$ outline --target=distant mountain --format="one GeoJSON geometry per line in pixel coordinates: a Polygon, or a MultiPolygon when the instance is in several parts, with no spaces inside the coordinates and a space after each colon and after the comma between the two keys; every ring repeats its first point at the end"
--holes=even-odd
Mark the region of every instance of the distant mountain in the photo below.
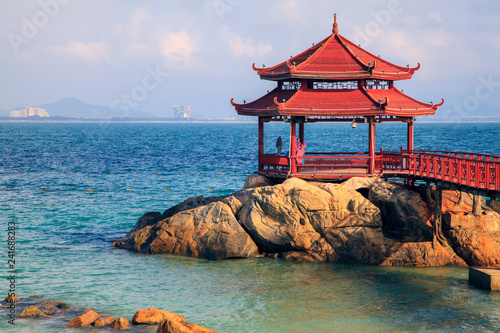
{"type": "Polygon", "coordinates": [[[69,97],[53,103],[39,105],[37,106],[46,110],[50,117],[59,117],[95,119],[126,118],[150,118],[155,117],[155,115],[145,112],[134,110],[129,111],[89,104],[75,98],[69,97]]]}
{"type": "Polygon", "coordinates": [[[10,112],[4,109],[0,109],[0,117],[9,117],[10,112]]]}

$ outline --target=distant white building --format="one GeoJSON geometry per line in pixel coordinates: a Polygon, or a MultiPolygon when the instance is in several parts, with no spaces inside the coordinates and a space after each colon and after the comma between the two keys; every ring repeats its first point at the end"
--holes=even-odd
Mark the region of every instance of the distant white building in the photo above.
{"type": "Polygon", "coordinates": [[[190,106],[175,106],[173,107],[174,111],[174,118],[190,118],[190,110],[191,112],[190,106]]]}
{"type": "Polygon", "coordinates": [[[10,111],[10,117],[15,117],[19,118],[20,117],[25,118],[34,116],[45,117],[49,117],[49,115],[46,111],[46,110],[41,108],[35,107],[26,107],[26,108],[18,110],[14,110],[10,111]]]}

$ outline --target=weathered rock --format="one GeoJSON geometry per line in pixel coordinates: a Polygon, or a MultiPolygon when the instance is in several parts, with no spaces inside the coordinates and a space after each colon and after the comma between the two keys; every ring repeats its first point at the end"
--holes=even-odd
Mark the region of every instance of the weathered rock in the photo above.
{"type": "Polygon", "coordinates": [[[95,311],[91,310],[73,319],[64,326],[73,327],[85,327],[89,326],[97,320],[100,316],[95,311]]]}
{"type": "Polygon", "coordinates": [[[374,182],[370,188],[369,196],[369,200],[379,208],[381,212],[384,233],[393,238],[400,240],[413,242],[418,241],[431,241],[433,238],[432,219],[432,211],[417,191],[413,191],[401,185],[397,185],[379,180],[374,182]]]}
{"type": "Polygon", "coordinates": [[[115,318],[113,316],[109,316],[104,318],[102,317],[101,317],[94,322],[93,325],[93,326],[98,327],[102,327],[107,326],[111,324],[115,321],[115,318]]]}
{"type": "Polygon", "coordinates": [[[379,182],[383,181],[380,178],[376,177],[353,177],[343,182],[342,185],[349,188],[354,190],[365,189],[369,189],[372,185],[375,182],[379,182]]]}
{"type": "Polygon", "coordinates": [[[181,203],[166,210],[162,215],[162,219],[168,218],[173,216],[178,213],[196,208],[207,205],[210,203],[221,201],[224,199],[224,196],[207,197],[201,196],[192,197],[187,199],[181,203]]]}
{"type": "MultiPolygon", "coordinates": [[[[473,208],[473,195],[468,193],[459,191],[446,190],[442,192],[442,212],[452,212],[459,213],[457,212],[467,213],[472,212],[473,208]]],[[[482,210],[491,211],[493,210],[489,207],[488,207],[484,198],[480,197],[482,210]]]]}
{"type": "Polygon", "coordinates": [[[53,315],[57,313],[59,313],[53,310],[49,310],[44,312],[46,313],[44,314],[49,315],[53,315]]]}
{"type": "Polygon", "coordinates": [[[218,332],[210,329],[189,323],[185,321],[177,321],[172,319],[168,319],[162,322],[161,322],[157,330],[157,333],[218,333],[218,332]]]}
{"type": "Polygon", "coordinates": [[[261,251],[268,252],[301,251],[305,251],[311,247],[316,245],[330,253],[331,249],[324,239],[311,225],[308,221],[307,215],[317,211],[323,211],[328,205],[328,194],[315,186],[309,185],[305,181],[291,178],[280,185],[256,188],[252,191],[250,200],[244,203],[238,215],[239,219],[258,246],[261,251]],[[301,186],[295,186],[298,182],[301,186]]]}
{"type": "Polygon", "coordinates": [[[243,187],[243,189],[255,188],[260,187],[273,185],[273,182],[270,181],[270,179],[261,175],[249,175],[247,177],[243,187]]]}
{"type": "Polygon", "coordinates": [[[137,311],[133,317],[132,322],[134,324],[144,324],[151,325],[158,324],[163,321],[168,319],[172,321],[183,322],[187,321],[185,317],[179,314],[165,311],[152,308],[147,308],[149,309],[141,310],[137,311]]]}
{"type": "Polygon", "coordinates": [[[465,266],[466,264],[464,260],[459,257],[452,251],[450,247],[445,247],[435,240],[434,242],[418,242],[398,243],[393,250],[393,253],[380,264],[384,266],[465,266]]]}
{"type": "Polygon", "coordinates": [[[33,305],[30,306],[22,311],[19,315],[19,317],[49,317],[49,316],[40,311],[38,308],[33,305]]]}
{"type": "Polygon", "coordinates": [[[230,258],[241,258],[255,256],[258,252],[257,247],[235,218],[229,206],[222,202],[214,202],[207,205],[178,213],[169,218],[162,220],[153,226],[148,226],[138,231],[129,239],[121,239],[116,242],[119,247],[131,249],[139,252],[154,253],[166,253],[187,255],[214,260],[230,258]]]}
{"type": "Polygon", "coordinates": [[[448,212],[443,214],[443,231],[454,251],[470,266],[493,267],[500,267],[500,215],[491,211],[485,212],[479,216],[475,216],[471,213],[464,213],[460,212],[448,212]]]}
{"type": "Polygon", "coordinates": [[[4,303],[14,303],[20,300],[16,295],[12,294],[8,296],[4,299],[4,303]]]}
{"type": "Polygon", "coordinates": [[[261,250],[267,253],[281,253],[280,257],[297,260],[304,260],[375,263],[379,263],[385,258],[385,254],[390,246],[382,249],[385,239],[381,231],[382,224],[379,209],[366,199],[358,192],[342,185],[318,183],[313,185],[301,179],[291,178],[280,185],[259,188],[254,190],[239,212],[238,217],[261,250]]]}
{"type": "Polygon", "coordinates": [[[123,330],[128,329],[130,328],[130,324],[128,320],[125,318],[121,317],[116,319],[110,324],[110,328],[114,330],[123,330]]]}
{"type": "Polygon", "coordinates": [[[498,213],[500,213],[500,200],[493,200],[495,199],[488,201],[488,206],[493,210],[498,213]]]}

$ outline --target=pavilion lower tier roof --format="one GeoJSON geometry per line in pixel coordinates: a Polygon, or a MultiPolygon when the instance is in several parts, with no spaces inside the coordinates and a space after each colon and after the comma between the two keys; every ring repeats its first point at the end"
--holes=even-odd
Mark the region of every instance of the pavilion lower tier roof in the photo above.
{"type": "Polygon", "coordinates": [[[252,102],[244,104],[238,104],[231,100],[239,115],[252,116],[334,116],[346,117],[365,116],[390,116],[407,117],[433,115],[442,103],[434,105],[420,102],[408,96],[395,88],[387,89],[367,89],[363,87],[356,89],[322,90],[317,89],[281,90],[277,88],[260,98],[252,102]]]}

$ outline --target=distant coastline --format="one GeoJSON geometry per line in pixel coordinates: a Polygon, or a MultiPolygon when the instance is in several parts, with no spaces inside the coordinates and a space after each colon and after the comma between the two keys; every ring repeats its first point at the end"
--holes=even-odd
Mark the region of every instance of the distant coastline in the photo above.
{"type": "Polygon", "coordinates": [[[87,123],[96,122],[119,123],[190,123],[257,123],[256,119],[244,120],[246,119],[225,119],[221,118],[207,119],[194,119],[186,120],[188,119],[160,118],[149,119],[133,118],[103,119],[95,118],[64,118],[60,117],[40,118],[22,118],[0,117],[0,122],[32,122],[41,123],[45,122],[56,123],[60,123],[64,122],[71,123],[87,123]]]}
{"type": "MultiPolygon", "coordinates": [[[[87,123],[96,122],[119,123],[199,123],[257,123],[257,119],[242,119],[230,118],[226,119],[222,118],[204,119],[186,119],[164,118],[117,118],[113,119],[97,118],[76,118],[54,117],[41,118],[33,117],[26,118],[10,117],[0,117],[0,122],[32,122],[41,123],[45,122],[54,123],[60,123],[64,122],[71,123],[87,123]]],[[[485,118],[471,117],[457,120],[435,119],[418,119],[420,123],[500,123],[500,117],[493,117],[485,118]]]]}

